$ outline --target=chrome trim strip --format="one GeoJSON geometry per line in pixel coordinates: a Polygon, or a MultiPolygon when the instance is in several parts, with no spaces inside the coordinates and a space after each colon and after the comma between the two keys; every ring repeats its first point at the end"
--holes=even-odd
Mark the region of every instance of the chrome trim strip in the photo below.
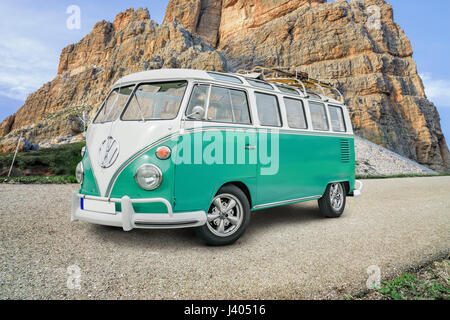
{"type": "Polygon", "coordinates": [[[148,222],[136,220],[134,223],[135,225],[148,226],[168,226],[187,225],[196,224],[200,222],[197,220],[190,220],[175,222],[148,222]]]}
{"type": "Polygon", "coordinates": [[[258,209],[275,206],[281,205],[290,204],[303,201],[310,200],[320,199],[323,196],[321,195],[317,196],[313,196],[295,199],[277,202],[270,203],[261,205],[254,206],[253,209],[258,209]]]}

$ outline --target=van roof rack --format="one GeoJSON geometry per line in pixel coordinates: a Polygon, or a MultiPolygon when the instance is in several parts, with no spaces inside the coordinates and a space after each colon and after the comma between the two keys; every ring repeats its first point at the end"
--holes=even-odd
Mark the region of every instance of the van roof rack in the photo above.
{"type": "Polygon", "coordinates": [[[340,102],[344,104],[344,98],[341,92],[336,87],[329,83],[310,78],[308,73],[296,70],[292,71],[290,68],[280,67],[272,67],[270,68],[257,66],[250,70],[241,69],[236,72],[249,78],[263,80],[301,89],[304,96],[309,97],[310,90],[318,88],[324,96],[322,97],[327,97],[324,89],[328,89],[332,92],[336,92],[340,98],[340,102]]]}

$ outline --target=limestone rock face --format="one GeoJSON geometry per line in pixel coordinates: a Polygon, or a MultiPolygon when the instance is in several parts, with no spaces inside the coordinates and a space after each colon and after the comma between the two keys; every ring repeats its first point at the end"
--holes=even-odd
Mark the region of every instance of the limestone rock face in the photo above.
{"type": "Polygon", "coordinates": [[[223,55],[175,22],[159,25],[150,19],[147,9],[129,10],[119,14],[113,23],[103,21],[96,24],[92,32],[79,42],[63,49],[56,78],[28,97],[23,107],[1,124],[0,152],[14,151],[19,131],[24,131],[25,138],[36,143],[56,143],[60,140],[79,140],[81,124],[79,118],[83,111],[92,118],[114,82],[127,74],[153,69],[166,68],[190,68],[223,71],[227,70],[226,60],[223,55]]]}
{"type": "Polygon", "coordinates": [[[29,96],[24,106],[13,116],[5,120],[0,127],[0,152],[11,151],[21,129],[28,140],[44,144],[56,139],[79,139],[80,124],[79,117],[83,110],[92,117],[113,82],[124,75],[143,70],[172,67],[230,71],[257,66],[281,66],[308,72],[310,76],[334,83],[343,93],[351,115],[355,132],[362,137],[436,170],[450,170],[450,154],[440,126],[439,115],[435,107],[427,98],[412,55],[413,51],[407,36],[394,21],[392,7],[383,0],[344,1],[340,0],[329,3],[324,0],[170,0],[164,23],[160,25],[150,19],[148,11],[144,9],[126,11],[118,15],[113,23],[103,21],[94,26],[93,31],[78,43],[69,46],[62,51],[57,77],[29,96]]]}
{"type": "MultiPolygon", "coordinates": [[[[326,0],[269,0],[265,1],[253,0],[223,0],[223,9],[222,20],[220,26],[220,40],[221,42],[236,38],[243,38],[242,31],[246,35],[251,33],[256,29],[276,19],[284,16],[294,11],[305,4],[313,5],[318,4],[323,4],[327,2],[326,0]]],[[[275,37],[279,30],[272,30],[275,37]]]]}
{"type": "MultiPolygon", "coordinates": [[[[214,15],[221,19],[216,48],[225,55],[232,70],[257,66],[283,66],[308,72],[311,77],[332,82],[342,91],[350,111],[355,131],[358,135],[436,170],[450,170],[450,154],[440,126],[440,119],[436,108],[427,98],[412,55],[413,51],[407,36],[394,21],[392,7],[383,0],[344,1],[338,0],[334,2],[297,0],[293,1],[273,0],[266,1],[250,0],[222,0],[222,13],[214,15]]],[[[210,28],[208,34],[199,34],[206,39],[216,37],[216,28],[210,28]]],[[[171,17],[179,16],[172,12],[171,17]]]]}
{"type": "Polygon", "coordinates": [[[0,137],[5,135],[11,131],[15,120],[15,114],[10,116],[9,116],[1,123],[0,128],[0,137]]]}
{"type": "Polygon", "coordinates": [[[164,21],[165,23],[175,21],[175,20],[179,22],[188,30],[193,33],[196,33],[201,36],[204,41],[211,45],[216,46],[217,44],[221,19],[222,9],[222,0],[195,0],[191,1],[179,0],[174,0],[169,3],[164,21]]]}
{"type": "Polygon", "coordinates": [[[164,22],[171,22],[176,20],[182,24],[188,30],[199,35],[208,43],[214,46],[218,46],[218,42],[232,37],[236,35],[242,39],[251,29],[260,27],[270,21],[293,11],[303,4],[310,3],[326,3],[326,0],[217,0],[171,0],[168,6],[164,22]]]}

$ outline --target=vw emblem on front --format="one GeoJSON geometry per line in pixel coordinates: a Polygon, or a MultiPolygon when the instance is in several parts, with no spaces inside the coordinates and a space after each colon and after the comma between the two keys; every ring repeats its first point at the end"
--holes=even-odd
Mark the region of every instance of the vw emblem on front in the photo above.
{"type": "Polygon", "coordinates": [[[119,154],[120,148],[118,141],[113,138],[111,136],[104,140],[99,150],[99,163],[102,168],[108,168],[112,166],[115,162],[117,159],[119,154]]]}

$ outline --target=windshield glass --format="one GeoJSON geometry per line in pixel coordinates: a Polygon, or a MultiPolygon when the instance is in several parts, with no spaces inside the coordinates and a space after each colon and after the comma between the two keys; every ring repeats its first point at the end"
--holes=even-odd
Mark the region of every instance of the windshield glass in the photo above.
{"type": "Polygon", "coordinates": [[[111,122],[117,120],[120,115],[132,92],[135,85],[125,87],[119,88],[114,89],[110,94],[107,99],[104,103],[94,122],[95,123],[104,123],[111,122]]]}
{"type": "Polygon", "coordinates": [[[187,81],[178,81],[176,82],[154,83],[139,85],[132,97],[121,119],[125,121],[166,120],[174,119],[178,114],[187,85],[187,81]]]}

